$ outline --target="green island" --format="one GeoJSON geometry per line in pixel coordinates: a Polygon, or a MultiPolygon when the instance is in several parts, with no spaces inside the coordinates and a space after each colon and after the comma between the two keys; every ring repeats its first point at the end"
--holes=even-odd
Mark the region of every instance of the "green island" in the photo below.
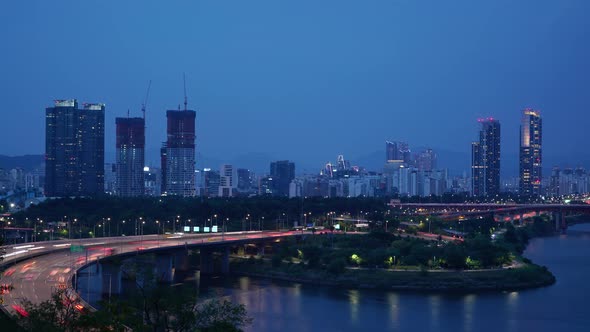
{"type": "Polygon", "coordinates": [[[287,239],[274,246],[271,254],[262,256],[234,257],[231,263],[232,273],[319,285],[353,288],[367,288],[397,290],[455,292],[494,291],[508,291],[546,286],[555,283],[556,279],[546,267],[540,266],[521,256],[531,237],[550,235],[554,233],[551,223],[542,217],[535,217],[527,225],[516,227],[508,223],[492,238],[488,229],[483,232],[470,232],[464,238],[453,241],[444,241],[439,238],[428,240],[418,237],[413,229],[397,234],[377,230],[362,234],[349,234],[335,233],[329,230],[313,236],[305,236],[299,239],[287,239]]]}

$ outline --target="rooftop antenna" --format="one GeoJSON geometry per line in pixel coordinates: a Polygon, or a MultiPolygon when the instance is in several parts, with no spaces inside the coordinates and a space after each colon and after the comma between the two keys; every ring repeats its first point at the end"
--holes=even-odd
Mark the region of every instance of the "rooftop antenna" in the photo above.
{"type": "Polygon", "coordinates": [[[151,86],[151,79],[148,84],[148,86],[145,98],[143,104],[142,102],[142,106],[141,110],[143,114],[143,119],[145,120],[146,107],[149,96],[149,94],[151,86]]]}
{"type": "Polygon", "coordinates": [[[128,108],[127,113],[127,118],[131,117],[130,116],[130,111],[128,108]]]}
{"type": "Polygon", "coordinates": [[[186,112],[187,108],[187,100],[186,87],[186,83],[185,74],[183,73],[184,90],[184,109],[186,112]]]}

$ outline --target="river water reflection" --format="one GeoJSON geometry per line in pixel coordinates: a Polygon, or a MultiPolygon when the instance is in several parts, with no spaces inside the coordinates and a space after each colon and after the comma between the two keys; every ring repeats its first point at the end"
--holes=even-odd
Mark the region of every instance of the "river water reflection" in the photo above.
{"type": "Polygon", "coordinates": [[[399,331],[552,331],[590,331],[590,306],[587,298],[590,294],[590,225],[579,225],[569,229],[567,235],[532,240],[524,255],[540,265],[546,265],[555,275],[558,281],[555,285],[545,288],[514,292],[454,295],[450,294],[429,294],[364,290],[346,290],[241,277],[228,280],[213,280],[208,288],[211,293],[245,305],[254,320],[248,331],[399,331]]]}

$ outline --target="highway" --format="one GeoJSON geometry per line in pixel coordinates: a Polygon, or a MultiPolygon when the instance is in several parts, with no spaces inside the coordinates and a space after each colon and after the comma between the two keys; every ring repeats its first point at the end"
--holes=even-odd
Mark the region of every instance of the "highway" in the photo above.
{"type": "Polygon", "coordinates": [[[106,256],[134,252],[140,252],[152,249],[189,245],[239,242],[248,239],[260,239],[298,235],[302,232],[234,232],[229,233],[152,235],[106,238],[78,239],[31,243],[2,247],[5,251],[3,264],[4,270],[0,279],[0,283],[4,285],[12,285],[13,289],[6,291],[1,295],[3,300],[2,309],[11,313],[17,311],[23,299],[27,299],[34,303],[38,303],[50,299],[52,292],[59,288],[66,288],[71,290],[71,279],[81,266],[106,256]]]}

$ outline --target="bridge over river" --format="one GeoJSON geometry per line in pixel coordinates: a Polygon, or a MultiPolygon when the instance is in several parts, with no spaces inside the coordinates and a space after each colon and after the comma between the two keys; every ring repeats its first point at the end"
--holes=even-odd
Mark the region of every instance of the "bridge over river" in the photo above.
{"type": "Polygon", "coordinates": [[[389,204],[393,209],[406,210],[435,215],[444,220],[459,220],[489,216],[494,217],[496,221],[513,221],[518,220],[523,221],[532,214],[536,215],[543,214],[551,214],[555,223],[556,229],[562,230],[568,227],[565,221],[565,216],[576,214],[585,214],[590,215],[590,204],[506,204],[484,203],[398,203],[392,202],[389,204]]]}
{"type": "Polygon", "coordinates": [[[0,280],[2,284],[12,285],[13,289],[1,295],[2,309],[7,312],[21,311],[20,304],[24,298],[36,304],[49,299],[56,289],[67,289],[69,293],[75,294],[75,277],[80,270],[90,266],[95,267],[95,272],[102,276],[100,288],[114,293],[121,292],[121,266],[114,257],[124,258],[132,255],[155,254],[155,272],[161,281],[171,281],[175,270],[184,268],[188,259],[188,249],[199,249],[201,253],[200,267],[201,273],[213,273],[213,253],[218,252],[222,259],[221,272],[229,273],[229,248],[233,246],[256,245],[263,251],[265,245],[290,236],[300,236],[302,232],[287,231],[283,232],[261,231],[263,232],[245,232],[194,234],[152,235],[103,238],[60,240],[56,241],[38,242],[2,247],[5,253],[1,265],[3,271],[0,280]]]}

